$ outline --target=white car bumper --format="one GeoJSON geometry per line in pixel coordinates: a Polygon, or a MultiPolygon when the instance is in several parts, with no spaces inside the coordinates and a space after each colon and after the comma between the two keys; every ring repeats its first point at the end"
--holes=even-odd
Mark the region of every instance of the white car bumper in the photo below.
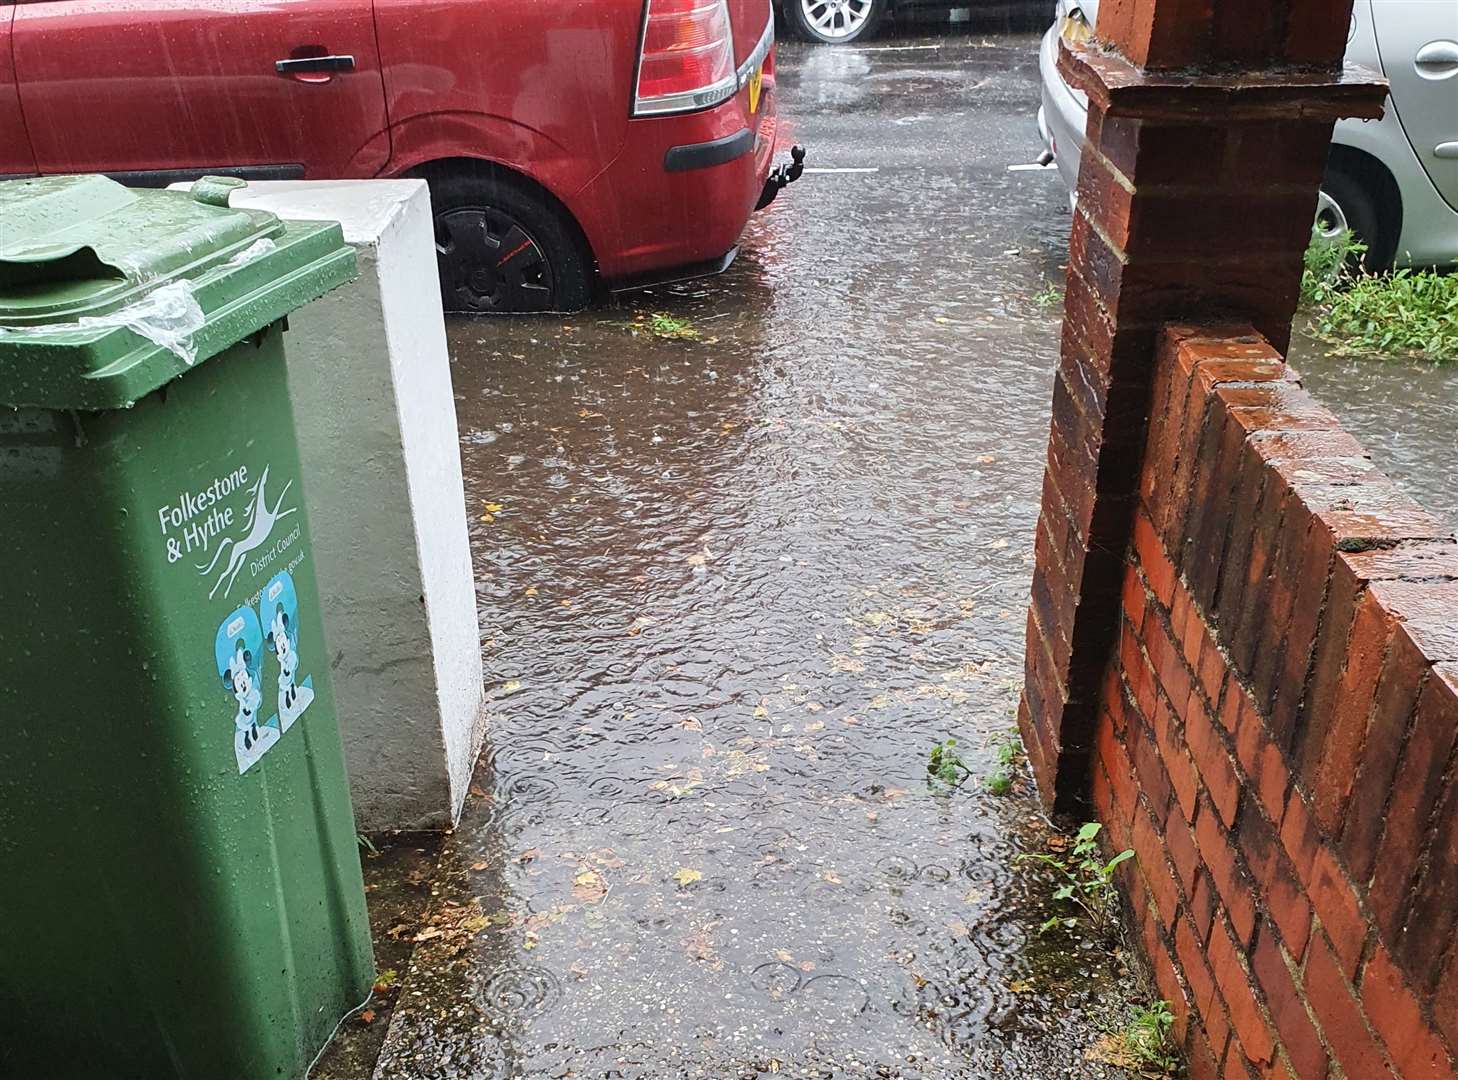
{"type": "Polygon", "coordinates": [[[1045,144],[1052,153],[1061,178],[1069,193],[1070,205],[1074,203],[1077,184],[1079,160],[1085,136],[1087,120],[1087,99],[1085,95],[1070,88],[1057,71],[1058,29],[1056,24],[1048,30],[1041,42],[1039,59],[1042,103],[1038,115],[1039,131],[1045,144]]]}

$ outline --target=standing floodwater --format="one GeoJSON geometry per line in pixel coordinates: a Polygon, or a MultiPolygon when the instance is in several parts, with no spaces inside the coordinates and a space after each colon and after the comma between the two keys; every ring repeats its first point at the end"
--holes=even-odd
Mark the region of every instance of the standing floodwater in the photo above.
{"type": "Polygon", "coordinates": [[[1033,152],[1034,39],[1002,38],[997,45],[934,39],[921,49],[783,49],[783,104],[818,168],[879,170],[811,173],[752,227],[743,257],[725,277],[566,319],[456,323],[450,329],[490,698],[489,744],[460,828],[449,841],[377,1074],[381,1077],[1035,1077],[1104,1075],[1083,1056],[1127,981],[1106,951],[1038,930],[1047,891],[1012,862],[1046,835],[1028,791],[996,796],[983,785],[1014,722],[1058,321],[1032,298],[1055,269],[1067,225],[1066,198],[1052,175],[1006,172],[1033,152]],[[950,736],[973,776],[953,792],[928,788],[928,753],[950,736]]]}

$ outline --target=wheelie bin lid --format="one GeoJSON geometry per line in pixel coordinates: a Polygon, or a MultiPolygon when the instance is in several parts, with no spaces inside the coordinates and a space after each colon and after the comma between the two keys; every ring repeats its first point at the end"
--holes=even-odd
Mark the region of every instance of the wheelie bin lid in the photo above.
{"type": "Polygon", "coordinates": [[[334,222],[285,222],[269,212],[229,207],[229,196],[244,180],[204,176],[187,191],[131,189],[101,175],[44,177],[0,182],[0,404],[86,411],[123,408],[354,276],[355,256],[334,222]]]}

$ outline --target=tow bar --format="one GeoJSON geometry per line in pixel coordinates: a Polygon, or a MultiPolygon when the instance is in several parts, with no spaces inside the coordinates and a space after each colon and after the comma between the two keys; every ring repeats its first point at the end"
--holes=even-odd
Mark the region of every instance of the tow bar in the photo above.
{"type": "Polygon", "coordinates": [[[791,163],[778,165],[772,169],[767,178],[755,209],[762,210],[771,204],[782,189],[800,178],[803,172],[806,149],[798,144],[790,147],[791,163]]]}

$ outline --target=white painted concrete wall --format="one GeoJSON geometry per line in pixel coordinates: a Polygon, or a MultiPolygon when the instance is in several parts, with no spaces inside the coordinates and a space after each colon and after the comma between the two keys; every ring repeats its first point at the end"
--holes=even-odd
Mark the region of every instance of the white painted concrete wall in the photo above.
{"type": "Polygon", "coordinates": [[[337,220],[359,256],[359,278],[291,316],[286,348],[326,629],[357,822],[362,831],[447,828],[458,816],[484,732],[482,665],[454,403],[440,300],[429,195],[422,180],[254,182],[232,194],[231,205],[268,210],[286,219],[337,220]]]}

